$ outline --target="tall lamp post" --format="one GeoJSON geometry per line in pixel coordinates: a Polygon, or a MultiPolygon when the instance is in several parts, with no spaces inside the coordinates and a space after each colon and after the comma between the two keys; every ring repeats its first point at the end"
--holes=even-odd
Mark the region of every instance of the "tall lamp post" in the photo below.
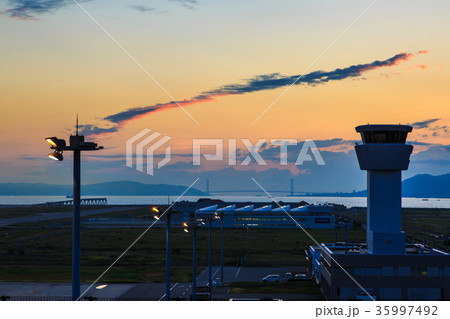
{"type": "Polygon", "coordinates": [[[220,260],[221,266],[220,264],[221,274],[221,285],[223,285],[224,281],[224,236],[223,232],[224,224],[224,216],[226,212],[230,213],[234,212],[236,205],[229,205],[231,206],[224,207],[217,210],[219,218],[220,218],[221,224],[220,229],[221,227],[221,251],[220,260]]]}
{"type": "Polygon", "coordinates": [[[208,222],[209,234],[209,251],[208,258],[209,256],[208,267],[208,284],[210,289],[212,290],[212,222],[220,218],[220,217],[216,210],[218,205],[214,205],[196,210],[193,214],[194,216],[194,223],[198,222],[197,216],[201,216],[200,221],[201,219],[202,223],[208,222]]]}
{"type": "Polygon", "coordinates": [[[212,290],[212,222],[220,218],[218,213],[214,212],[213,214],[209,214],[201,219],[204,221],[204,222],[208,222],[209,241],[208,244],[208,285],[212,290]]]}
{"type": "Polygon", "coordinates": [[[223,285],[224,281],[224,241],[223,231],[224,217],[224,213],[222,212],[219,213],[221,224],[221,253],[220,257],[221,279],[221,285],[223,285]]]}
{"type": "Polygon", "coordinates": [[[73,151],[74,155],[73,168],[73,232],[72,255],[72,299],[77,300],[80,295],[80,283],[81,279],[80,268],[80,179],[81,167],[80,169],[81,155],[81,151],[94,151],[102,149],[104,148],[92,142],[84,142],[84,135],[78,135],[78,120],[77,125],[76,135],[70,137],[70,145],[66,147],[66,141],[55,137],[51,137],[44,139],[51,145],[51,149],[55,152],[48,154],[48,157],[58,161],[63,161],[63,151],[73,151]]]}
{"type": "Polygon", "coordinates": [[[192,288],[192,300],[196,302],[196,289],[197,285],[196,281],[197,277],[196,271],[197,261],[197,251],[196,242],[197,244],[196,235],[198,225],[194,218],[194,220],[192,221],[183,223],[183,230],[188,233],[192,230],[193,236],[193,261],[192,288]]]}
{"type": "Polygon", "coordinates": [[[212,223],[213,219],[214,218],[210,217],[208,219],[209,224],[208,225],[209,238],[208,261],[208,285],[212,290],[212,223]]]}
{"type": "MultiPolygon", "coordinates": [[[[171,264],[171,215],[170,210],[165,213],[166,219],[166,289],[165,300],[170,302],[171,298],[171,280],[170,276],[171,264]]],[[[161,215],[159,210],[157,207],[153,207],[152,210],[154,213],[154,218],[158,220],[160,220],[161,215]]]]}

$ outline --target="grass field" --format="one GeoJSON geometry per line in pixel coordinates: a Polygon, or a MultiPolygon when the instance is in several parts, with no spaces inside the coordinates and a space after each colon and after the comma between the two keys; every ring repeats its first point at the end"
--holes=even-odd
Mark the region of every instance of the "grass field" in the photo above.
{"type": "MultiPolygon", "coordinates": [[[[0,281],[38,281],[71,282],[71,252],[72,236],[71,223],[69,219],[0,228],[0,281]]],[[[300,229],[225,229],[224,257],[226,265],[240,265],[248,252],[248,256],[245,266],[306,266],[307,262],[303,252],[314,242],[300,229]]],[[[148,231],[124,257],[101,279],[105,282],[163,282],[165,274],[165,228],[155,227],[148,231]]],[[[96,279],[145,230],[141,228],[90,228],[82,227],[82,269],[82,281],[90,282],[96,279]]],[[[440,248],[448,251],[449,246],[439,238],[439,234],[449,234],[449,224],[450,210],[411,210],[404,213],[404,228],[410,237],[419,238],[423,237],[440,248]]],[[[191,281],[192,261],[192,235],[184,232],[179,227],[172,230],[172,277],[174,281],[184,282],[191,281]]],[[[207,265],[208,233],[206,229],[199,229],[197,239],[197,260],[199,272],[207,265]]],[[[149,207],[142,207],[120,212],[104,214],[101,217],[119,217],[150,218],[149,207]]],[[[335,230],[307,230],[319,242],[333,242],[335,238],[335,230]]],[[[219,265],[220,233],[218,229],[213,229],[213,265],[219,265]]],[[[365,241],[365,230],[360,228],[348,229],[348,241],[365,241]]],[[[3,214],[27,214],[26,208],[14,208],[14,212],[5,208],[3,214]]],[[[348,214],[360,223],[365,222],[365,214],[348,214]]],[[[339,242],[344,240],[344,230],[337,231],[339,242]]]]}
{"type": "MultiPolygon", "coordinates": [[[[450,209],[428,208],[404,208],[402,211],[402,229],[406,234],[407,242],[424,243],[446,252],[450,252],[450,243],[449,239],[450,233],[450,209]]],[[[366,212],[347,212],[343,213],[339,213],[347,218],[355,219],[357,226],[366,223],[366,212]]]]}

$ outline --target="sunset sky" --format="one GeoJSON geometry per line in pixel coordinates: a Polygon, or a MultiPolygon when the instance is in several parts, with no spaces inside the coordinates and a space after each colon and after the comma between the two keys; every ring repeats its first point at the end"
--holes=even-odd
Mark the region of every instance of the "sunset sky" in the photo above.
{"type": "MultiPolygon", "coordinates": [[[[379,1],[363,15],[328,51],[321,55],[374,1],[370,0],[270,1],[165,0],[143,1],[90,0],[78,2],[104,29],[100,27],[73,0],[0,0],[0,85],[1,91],[0,182],[40,182],[69,184],[71,180],[71,154],[64,154],[67,160],[57,163],[46,158],[49,149],[43,138],[50,136],[66,138],[73,132],[77,112],[87,138],[104,146],[104,150],[83,158],[83,184],[119,180],[188,185],[198,177],[211,179],[215,186],[252,188],[251,176],[261,180],[262,184],[288,188],[289,178],[294,177],[298,191],[348,191],[365,188],[365,174],[359,170],[352,146],[359,138],[353,127],[368,123],[390,123],[415,124],[408,141],[417,141],[406,178],[420,173],[439,174],[450,173],[450,41],[450,2],[445,0],[411,0],[379,1]],[[311,162],[301,166],[279,167],[274,149],[265,149],[266,158],[274,160],[267,167],[239,166],[230,167],[225,163],[208,163],[199,167],[193,167],[189,156],[193,138],[246,138],[252,141],[288,138],[315,140],[326,162],[324,167],[311,162]],[[145,128],[170,136],[173,158],[170,164],[150,176],[125,166],[125,141],[145,128]],[[255,123],[262,113],[305,71],[304,76],[291,88],[255,123]],[[162,90],[135,62],[139,63],[166,91],[162,90]],[[131,58],[106,34],[105,29],[135,60],[131,58]],[[189,114],[172,102],[171,95],[189,114]]],[[[204,182],[196,188],[204,189],[204,182]]],[[[238,141],[238,148],[245,147],[238,141]]]]}

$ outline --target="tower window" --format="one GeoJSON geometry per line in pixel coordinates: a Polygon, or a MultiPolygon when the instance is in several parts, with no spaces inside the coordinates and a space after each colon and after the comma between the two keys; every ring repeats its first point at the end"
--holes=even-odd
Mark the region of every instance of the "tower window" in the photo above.
{"type": "Polygon", "coordinates": [[[362,138],[364,143],[405,143],[406,141],[407,136],[407,132],[401,131],[364,131],[366,132],[362,132],[362,138]]]}

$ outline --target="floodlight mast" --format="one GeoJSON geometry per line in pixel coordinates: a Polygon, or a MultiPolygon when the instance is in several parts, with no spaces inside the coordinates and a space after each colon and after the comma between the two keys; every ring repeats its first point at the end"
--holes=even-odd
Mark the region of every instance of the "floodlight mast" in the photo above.
{"type": "Polygon", "coordinates": [[[193,212],[188,222],[183,222],[183,230],[187,233],[191,232],[192,230],[193,238],[193,263],[192,284],[192,301],[196,301],[197,299],[197,292],[196,294],[197,286],[197,270],[196,272],[197,264],[197,228],[200,227],[197,222],[195,218],[195,213],[193,212]]]}
{"type": "Polygon", "coordinates": [[[76,135],[70,137],[70,145],[66,147],[66,141],[55,137],[51,137],[44,139],[51,145],[51,149],[55,151],[47,156],[58,161],[63,161],[63,151],[73,151],[74,155],[73,166],[73,232],[72,255],[72,299],[77,301],[80,296],[81,275],[80,266],[80,214],[81,210],[80,208],[81,200],[80,196],[81,174],[81,151],[94,151],[103,149],[103,147],[91,142],[84,142],[84,135],[78,135],[78,116],[77,114],[76,131],[76,135]]]}

